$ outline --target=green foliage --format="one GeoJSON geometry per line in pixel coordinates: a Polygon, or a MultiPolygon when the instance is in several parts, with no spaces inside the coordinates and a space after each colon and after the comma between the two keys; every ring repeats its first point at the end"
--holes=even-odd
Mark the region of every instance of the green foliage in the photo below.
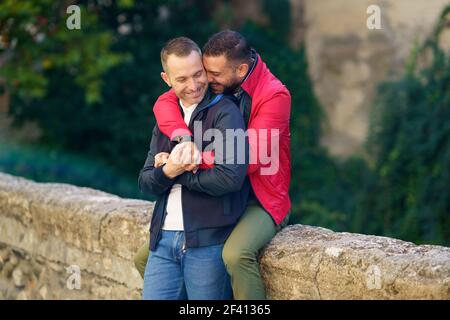
{"type": "Polygon", "coordinates": [[[263,8],[264,12],[269,18],[270,23],[270,27],[266,28],[266,32],[270,35],[271,38],[281,39],[283,42],[287,43],[289,40],[291,25],[290,1],[270,0],[263,0],[263,8]]]}
{"type": "MultiPolygon", "coordinates": [[[[103,83],[100,102],[90,105],[82,98],[86,89],[79,85],[65,69],[48,70],[45,74],[49,89],[42,99],[25,100],[15,93],[12,98],[11,112],[18,123],[28,120],[37,121],[44,134],[41,142],[46,145],[99,158],[117,168],[126,174],[137,176],[146,156],[154,120],[152,110],[153,103],[159,95],[168,89],[160,77],[161,68],[159,54],[161,48],[168,39],[182,35],[189,36],[200,44],[204,43],[209,35],[214,32],[213,23],[207,21],[210,10],[207,4],[192,5],[185,1],[135,1],[132,6],[120,7],[114,4],[106,7],[99,6],[96,10],[100,12],[96,28],[104,32],[108,31],[114,39],[112,48],[115,55],[128,55],[132,58],[110,69],[101,79],[103,83]],[[199,28],[198,21],[202,21],[199,28]]],[[[85,37],[89,37],[89,30],[84,30],[85,37]]]]}
{"type": "MultiPolygon", "coordinates": [[[[371,233],[385,234],[420,243],[429,243],[450,244],[450,162],[450,53],[446,53],[437,46],[437,37],[433,36],[426,44],[424,48],[415,53],[405,75],[399,80],[386,82],[380,85],[378,99],[375,108],[368,149],[377,156],[376,169],[377,181],[370,185],[371,192],[367,192],[364,201],[366,220],[373,223],[357,226],[371,233]],[[418,68],[419,57],[428,52],[433,59],[423,68],[418,68]]],[[[441,20],[437,26],[444,25],[441,20]]]]}
{"type": "Polygon", "coordinates": [[[66,19],[70,16],[65,12],[70,2],[45,0],[33,1],[18,1],[8,0],[0,2],[0,78],[4,78],[9,91],[26,100],[44,97],[48,91],[48,78],[47,73],[54,70],[64,70],[74,79],[75,83],[85,89],[84,92],[87,103],[92,103],[99,100],[102,81],[102,77],[108,69],[124,60],[126,56],[110,52],[110,47],[113,41],[111,32],[98,30],[98,19],[96,13],[81,4],[81,30],[69,30],[66,26],[66,19]]]}

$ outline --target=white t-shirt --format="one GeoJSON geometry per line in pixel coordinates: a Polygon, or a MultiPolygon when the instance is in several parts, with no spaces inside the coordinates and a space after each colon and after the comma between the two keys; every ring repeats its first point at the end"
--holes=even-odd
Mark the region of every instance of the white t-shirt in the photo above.
{"type": "MultiPolygon", "coordinates": [[[[179,184],[174,184],[172,187],[169,195],[166,209],[167,213],[164,224],[162,228],[164,230],[168,230],[179,231],[184,230],[183,220],[182,203],[182,196],[181,198],[182,190],[182,186],[179,184]]],[[[184,107],[180,99],[180,104],[183,110],[184,114],[184,122],[188,125],[191,117],[198,104],[191,105],[190,107],[184,107]]]]}

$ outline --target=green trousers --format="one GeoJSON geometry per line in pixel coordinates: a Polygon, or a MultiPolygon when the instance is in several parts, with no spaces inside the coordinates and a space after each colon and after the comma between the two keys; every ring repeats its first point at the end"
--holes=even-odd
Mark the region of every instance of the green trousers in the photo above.
{"type": "MultiPolygon", "coordinates": [[[[236,300],[262,300],[266,299],[264,284],[261,277],[257,258],[260,249],[264,247],[275,235],[279,231],[288,224],[289,215],[285,218],[281,224],[277,226],[267,212],[257,205],[249,205],[247,209],[225,243],[222,255],[224,262],[231,279],[234,297],[236,300]]],[[[135,266],[143,278],[145,269],[149,253],[149,243],[147,242],[137,252],[134,259],[135,266]]]]}

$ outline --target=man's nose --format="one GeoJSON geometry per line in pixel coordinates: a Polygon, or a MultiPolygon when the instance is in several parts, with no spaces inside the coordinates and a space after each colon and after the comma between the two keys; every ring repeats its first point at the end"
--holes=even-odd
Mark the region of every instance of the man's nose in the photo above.
{"type": "Polygon", "coordinates": [[[198,87],[197,82],[196,83],[195,79],[191,78],[188,83],[188,89],[191,91],[196,91],[198,87]]]}

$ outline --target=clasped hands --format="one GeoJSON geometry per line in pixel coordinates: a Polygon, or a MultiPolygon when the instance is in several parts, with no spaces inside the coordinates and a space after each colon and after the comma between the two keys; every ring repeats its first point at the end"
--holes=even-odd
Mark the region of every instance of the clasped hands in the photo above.
{"type": "Polygon", "coordinates": [[[166,152],[162,152],[155,155],[155,162],[154,167],[159,167],[164,165],[163,170],[164,173],[167,177],[172,179],[183,173],[187,171],[192,171],[195,173],[201,160],[201,156],[199,151],[196,146],[193,142],[184,142],[179,144],[174,147],[170,154],[166,152]]]}

